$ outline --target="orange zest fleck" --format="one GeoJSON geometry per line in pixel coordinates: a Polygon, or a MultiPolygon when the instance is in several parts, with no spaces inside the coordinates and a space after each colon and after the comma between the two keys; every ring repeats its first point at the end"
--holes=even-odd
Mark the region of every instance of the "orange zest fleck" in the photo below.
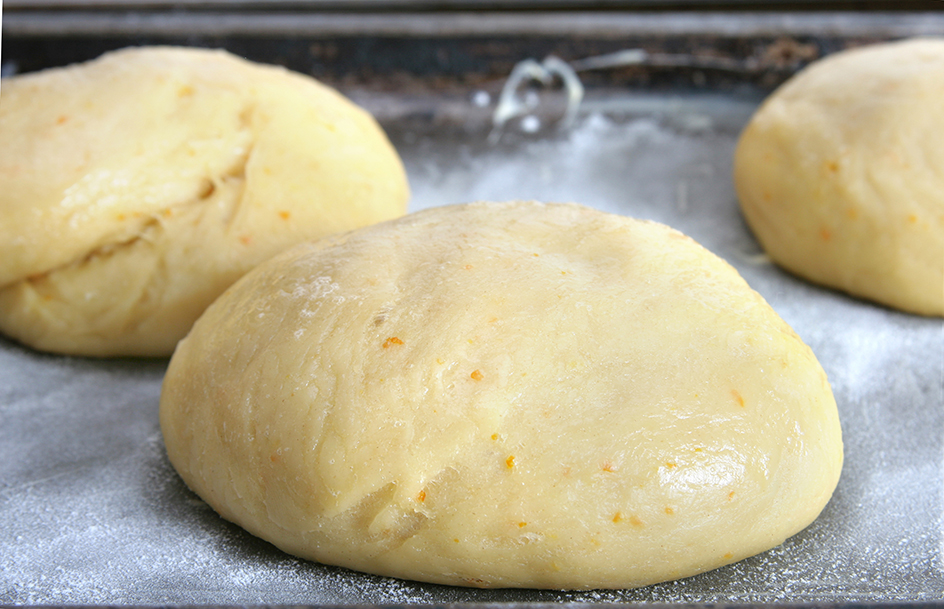
{"type": "Polygon", "coordinates": [[[242,235],[240,236],[239,237],[239,241],[243,243],[244,245],[248,245],[251,243],[252,239],[250,235],[242,235]]]}
{"type": "Polygon", "coordinates": [[[420,490],[417,496],[417,501],[421,503],[425,501],[426,496],[426,492],[424,490],[420,490]]]}
{"type": "Polygon", "coordinates": [[[909,223],[917,223],[918,217],[917,219],[917,215],[913,214],[909,214],[908,218],[907,218],[909,223]]]}
{"type": "Polygon", "coordinates": [[[291,215],[289,211],[279,211],[278,213],[279,217],[283,219],[283,220],[287,220],[291,217],[289,216],[291,215]]]}
{"type": "Polygon", "coordinates": [[[729,501],[732,500],[735,494],[734,490],[728,493],[728,499],[729,501]]]}
{"type": "Polygon", "coordinates": [[[495,433],[491,435],[491,439],[493,440],[497,440],[499,437],[500,436],[496,433],[495,433]]]}
{"type": "Polygon", "coordinates": [[[56,123],[60,125],[61,125],[68,121],[68,116],[64,115],[62,115],[57,118],[56,123]]]}
{"type": "Polygon", "coordinates": [[[382,346],[385,349],[389,348],[394,345],[402,345],[405,343],[397,337],[388,337],[384,342],[382,346]]]}
{"type": "Polygon", "coordinates": [[[526,525],[527,527],[527,522],[519,522],[518,525],[519,528],[524,528],[526,525]]]}
{"type": "Polygon", "coordinates": [[[745,401],[742,395],[736,390],[732,388],[731,393],[732,395],[740,407],[745,407],[745,401]]]}
{"type": "Polygon", "coordinates": [[[825,241],[831,240],[832,234],[831,232],[828,228],[824,227],[822,228],[821,228],[819,232],[819,236],[825,241]]]}
{"type": "Polygon", "coordinates": [[[638,516],[634,515],[629,518],[630,525],[631,524],[637,527],[643,527],[643,522],[638,516]]]}
{"type": "Polygon", "coordinates": [[[604,461],[601,465],[601,467],[602,471],[609,472],[613,472],[614,468],[613,464],[609,461],[604,461]]]}
{"type": "Polygon", "coordinates": [[[482,380],[483,376],[481,372],[480,371],[476,369],[469,375],[472,379],[477,381],[482,380]]]}
{"type": "Polygon", "coordinates": [[[515,459],[514,455],[511,455],[507,457],[505,461],[506,467],[510,469],[514,467],[515,463],[515,459]]]}
{"type": "Polygon", "coordinates": [[[676,467],[676,463],[672,462],[666,462],[665,465],[666,467],[671,469],[676,467]]]}
{"type": "Polygon", "coordinates": [[[465,270],[470,270],[474,267],[470,264],[466,264],[464,267],[465,270]]]}
{"type": "Polygon", "coordinates": [[[616,512],[612,518],[612,522],[617,523],[621,521],[622,520],[622,516],[621,512],[616,512]]]}
{"type": "Polygon", "coordinates": [[[729,559],[733,558],[733,554],[730,552],[726,553],[723,556],[724,559],[729,559]]]}
{"type": "Polygon", "coordinates": [[[665,506],[664,510],[667,515],[673,515],[674,513],[674,509],[670,506],[665,506]]]}

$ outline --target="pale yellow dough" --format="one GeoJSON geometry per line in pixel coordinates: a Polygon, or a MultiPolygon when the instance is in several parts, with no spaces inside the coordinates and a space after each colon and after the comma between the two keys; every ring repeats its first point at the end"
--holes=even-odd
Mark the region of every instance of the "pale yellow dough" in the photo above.
{"type": "Polygon", "coordinates": [[[297,556],[379,574],[456,585],[566,589],[629,588],[699,573],[772,548],[813,521],[830,498],[842,466],[842,445],[837,410],[826,376],[811,351],[731,267],[684,235],[664,226],[574,206],[519,202],[442,207],[291,249],[247,274],[211,306],[176,349],[163,385],[159,415],[169,458],[186,483],[224,517],[297,556]]]}
{"type": "Polygon", "coordinates": [[[238,277],[260,262],[296,243],[405,214],[408,189],[400,159],[372,117],[332,90],[305,76],[276,67],[254,64],[220,51],[160,47],[121,50],[84,64],[4,79],[0,99],[0,331],[41,350],[88,355],[168,355],[207,305],[238,277]]]}
{"type": "Polygon", "coordinates": [[[743,132],[734,159],[734,181],[744,214],[760,243],[774,261],[803,278],[905,311],[931,316],[944,316],[944,39],[916,39],[841,52],[816,62],[791,79],[767,99],[743,132]]]}

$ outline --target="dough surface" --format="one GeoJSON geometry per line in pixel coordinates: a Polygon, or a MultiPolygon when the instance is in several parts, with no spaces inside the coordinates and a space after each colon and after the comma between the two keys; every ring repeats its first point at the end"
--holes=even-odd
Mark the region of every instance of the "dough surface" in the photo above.
{"type": "Polygon", "coordinates": [[[515,202],[441,207],[317,242],[299,245],[252,270],[213,304],[179,345],[169,365],[160,400],[160,419],[169,458],[186,483],[223,516],[293,555],[373,573],[454,585],[567,589],[630,588],[699,573],[772,548],[813,521],[831,496],[842,466],[842,445],[837,409],[824,372],[812,352],[730,266],[682,234],[662,225],[598,212],[576,205],[515,202]]]}
{"type": "Polygon", "coordinates": [[[308,77],[279,68],[251,63],[221,51],[152,47],[115,51],[88,63],[4,79],[0,107],[0,331],[38,349],[80,355],[169,355],[205,307],[236,279],[258,263],[296,243],[403,215],[409,192],[400,159],[373,118],[334,91],[308,77]]]}
{"type": "Polygon", "coordinates": [[[944,39],[915,39],[840,52],[808,66],[771,95],[754,116],[741,136],[734,158],[734,180],[744,216],[767,253],[779,265],[808,280],[908,312],[936,316],[944,315],[944,110],[944,39]]]}

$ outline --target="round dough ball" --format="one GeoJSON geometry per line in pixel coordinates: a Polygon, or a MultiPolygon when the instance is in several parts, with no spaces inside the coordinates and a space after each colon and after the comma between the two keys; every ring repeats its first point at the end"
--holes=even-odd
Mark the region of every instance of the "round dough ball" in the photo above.
{"type": "Polygon", "coordinates": [[[944,39],[916,39],[841,52],[814,63],[787,82],[766,100],[742,133],[734,158],[734,181],[745,218],[769,256],[786,269],[808,280],[911,313],[944,316],[944,104],[944,39]]]}
{"type": "Polygon", "coordinates": [[[305,76],[276,67],[254,64],[220,51],[158,47],[121,50],[84,64],[4,79],[0,108],[0,331],[38,349],[79,355],[169,355],[207,305],[251,267],[296,243],[403,215],[409,191],[400,159],[372,117],[332,90],[305,76]]]}
{"type": "Polygon", "coordinates": [[[186,483],[223,516],[293,555],[373,573],[454,585],[575,589],[636,587],[705,571],[772,548],[813,521],[831,496],[841,470],[842,446],[837,409],[825,374],[811,351],[731,267],[682,234],[659,224],[614,216],[575,205],[518,203],[442,207],[291,249],[250,272],[209,308],[173,355],[161,394],[160,419],[169,458],[186,483]]]}

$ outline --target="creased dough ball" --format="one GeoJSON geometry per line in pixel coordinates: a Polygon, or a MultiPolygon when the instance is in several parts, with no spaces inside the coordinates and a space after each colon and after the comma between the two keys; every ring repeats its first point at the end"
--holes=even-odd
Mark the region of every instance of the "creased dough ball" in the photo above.
{"type": "Polygon", "coordinates": [[[168,355],[207,305],[241,275],[260,262],[296,243],[405,214],[408,189],[400,159],[373,118],[337,93],[310,78],[277,67],[257,65],[220,51],[160,47],[121,50],[85,64],[4,79],[0,101],[0,331],[38,349],[82,355],[168,355]]]}
{"type": "Polygon", "coordinates": [[[746,220],[773,261],[805,279],[909,312],[937,316],[944,315],[944,127],[944,39],[916,39],[841,52],[814,63],[787,82],[767,99],[743,132],[733,160],[735,185],[746,220]]]}
{"type": "Polygon", "coordinates": [[[163,386],[159,413],[168,455],[185,482],[224,517],[297,556],[374,573],[455,585],[571,589],[635,587],[705,571],[772,548],[813,521],[830,498],[841,469],[842,449],[837,410],[825,374],[811,351],[731,267],[682,234],[659,224],[614,216],[575,205],[519,203],[441,207],[290,250],[255,269],[212,305],[176,349],[163,386]]]}

